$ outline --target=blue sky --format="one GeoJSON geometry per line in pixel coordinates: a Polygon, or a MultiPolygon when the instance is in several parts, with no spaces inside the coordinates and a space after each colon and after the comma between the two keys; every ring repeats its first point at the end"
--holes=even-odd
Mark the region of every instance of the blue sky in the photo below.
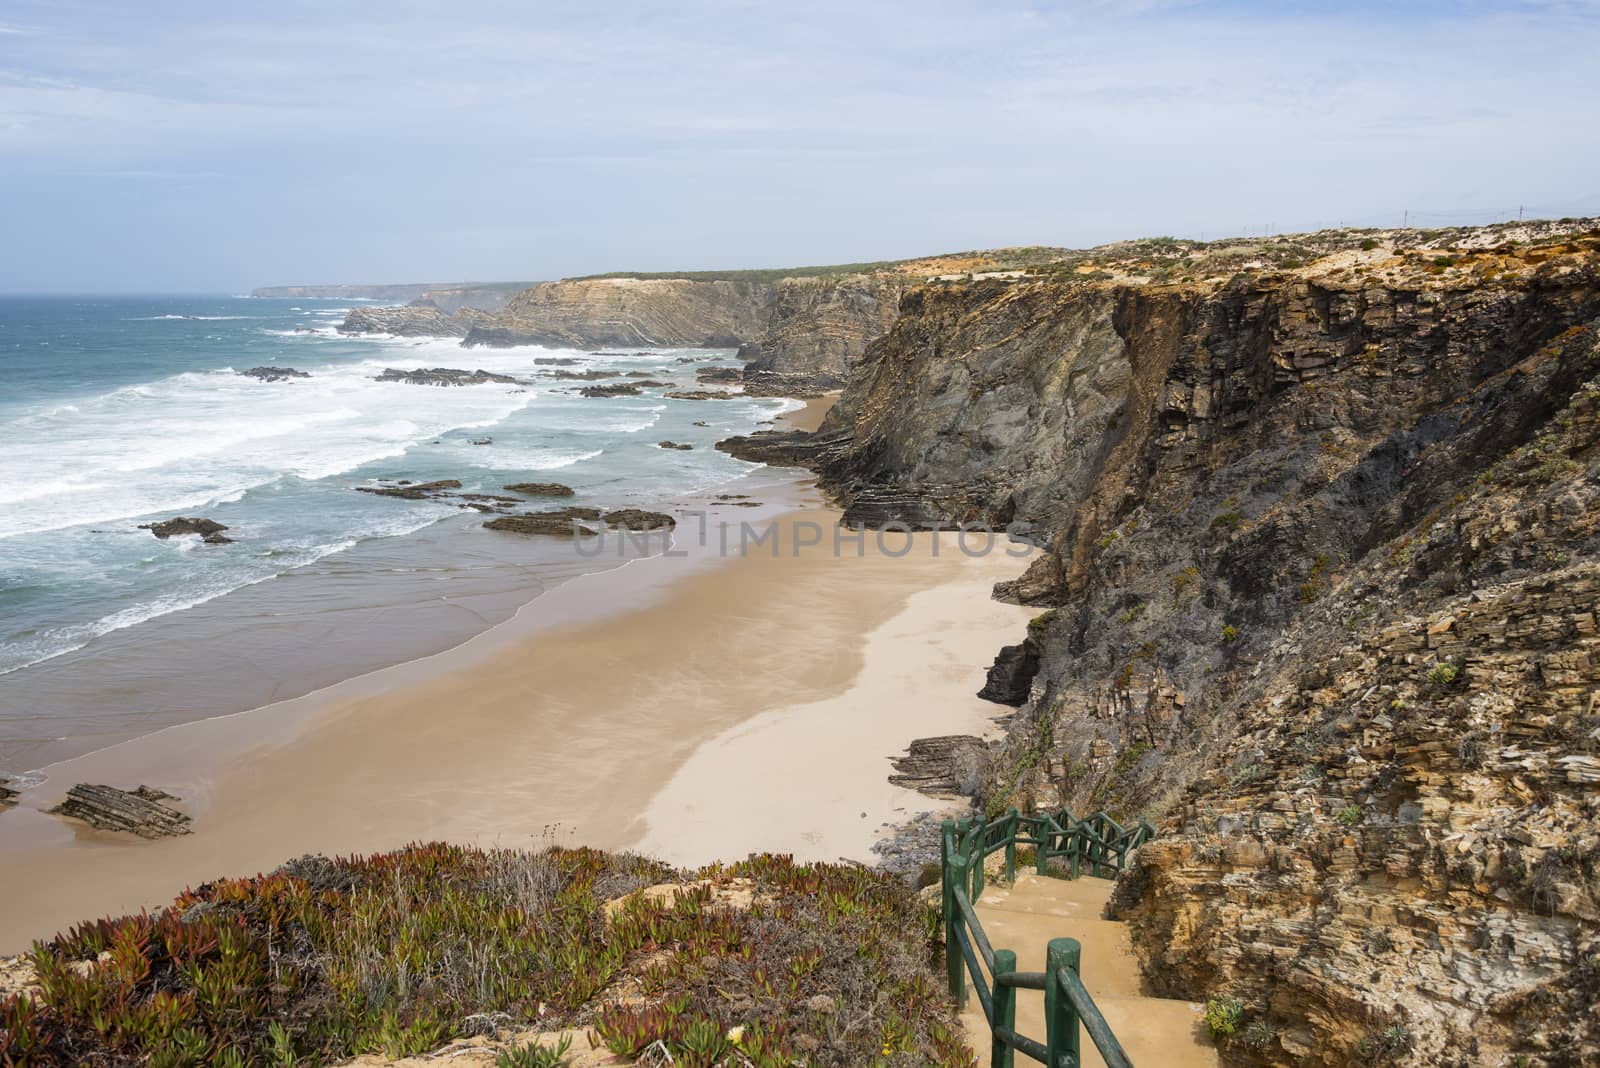
{"type": "Polygon", "coordinates": [[[1600,214],[1600,1],[1355,4],[1144,2],[676,2],[228,3],[7,0],[0,8],[0,291],[237,291],[266,283],[548,278],[605,270],[801,265],[1016,244],[1085,245],[1151,233],[1208,236],[1340,224],[1396,225],[1405,209],[1429,225],[1492,220],[1525,205],[1536,214],[1600,214]]]}

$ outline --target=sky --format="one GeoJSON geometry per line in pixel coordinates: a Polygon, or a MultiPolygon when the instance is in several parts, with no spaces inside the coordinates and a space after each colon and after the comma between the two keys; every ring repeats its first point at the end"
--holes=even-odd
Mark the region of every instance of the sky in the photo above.
{"type": "Polygon", "coordinates": [[[449,3],[0,0],[0,292],[239,292],[263,284],[545,279],[601,271],[797,266],[1025,244],[1079,246],[1165,233],[1205,238],[1336,225],[1460,224],[1531,215],[1600,215],[1600,0],[1396,3],[811,0],[803,3],[455,0],[449,3]]]}

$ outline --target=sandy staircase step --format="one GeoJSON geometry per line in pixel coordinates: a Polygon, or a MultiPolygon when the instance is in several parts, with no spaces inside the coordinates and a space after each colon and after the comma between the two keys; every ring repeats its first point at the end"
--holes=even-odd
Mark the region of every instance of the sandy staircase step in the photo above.
{"type": "MultiPolygon", "coordinates": [[[[1014,950],[1019,971],[1043,971],[1049,939],[1072,936],[1082,943],[1082,980],[1135,1065],[1142,1068],[1216,1068],[1221,1060],[1204,1027],[1204,1006],[1190,1002],[1141,996],[1140,974],[1126,924],[1100,919],[1113,885],[1108,879],[1064,880],[1020,873],[1015,885],[990,884],[975,908],[993,947],[1014,950]]],[[[1045,1034],[1043,999],[1039,992],[1020,991],[1017,1000],[1017,1031],[1043,1041],[1045,1034]]],[[[981,1065],[989,1065],[990,1035],[976,997],[970,994],[962,1022],[981,1065]]],[[[1102,1066],[1103,1062],[1085,1033],[1081,1039],[1084,1066],[1102,1066]]],[[[1026,1058],[1017,1057],[1018,1065],[1033,1063],[1026,1058]]]]}

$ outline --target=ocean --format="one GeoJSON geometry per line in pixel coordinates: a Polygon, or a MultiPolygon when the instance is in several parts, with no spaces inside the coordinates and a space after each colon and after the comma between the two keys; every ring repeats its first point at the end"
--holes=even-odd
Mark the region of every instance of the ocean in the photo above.
{"type": "Polygon", "coordinates": [[[350,302],[166,296],[0,298],[0,742],[0,775],[173,723],[235,711],[462,641],[556,583],[621,561],[582,558],[568,542],[484,531],[481,515],[444,500],[410,501],[353,491],[386,480],[460,479],[463,492],[503,493],[507,483],[560,480],[578,493],[557,503],[650,507],[713,493],[757,469],[711,448],[716,439],[756,429],[797,402],[768,398],[697,401],[665,398],[661,387],[611,399],[581,397],[581,383],[547,376],[552,370],[643,372],[693,389],[695,367],[735,364],[731,350],[664,350],[597,353],[536,348],[463,350],[455,340],[348,337],[335,332],[350,302]],[[521,383],[439,387],[374,380],[385,369],[442,366],[517,376],[521,383]],[[204,516],[226,525],[233,544],[209,545],[192,536],[159,540],[140,525],[181,516],[204,516]],[[261,365],[291,366],[311,376],[268,383],[237,373],[261,365]],[[659,448],[662,439],[691,444],[690,451],[659,448]]]}

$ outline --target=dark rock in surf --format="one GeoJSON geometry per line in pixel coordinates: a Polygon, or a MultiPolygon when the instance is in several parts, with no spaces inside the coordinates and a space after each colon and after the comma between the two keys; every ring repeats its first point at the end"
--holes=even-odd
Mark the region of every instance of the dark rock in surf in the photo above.
{"type": "Polygon", "coordinates": [[[574,495],[573,487],[553,482],[529,482],[505,485],[503,488],[510,492],[526,496],[567,497],[574,495]]]}
{"type": "Polygon", "coordinates": [[[637,385],[629,384],[617,384],[585,387],[580,392],[584,397],[601,398],[611,398],[625,396],[638,396],[641,391],[637,385]]]}
{"type": "Polygon", "coordinates": [[[418,483],[402,481],[383,486],[355,486],[356,491],[376,495],[411,500],[417,500],[434,498],[444,495],[444,491],[458,489],[463,485],[459,480],[449,479],[418,483]]]}
{"type": "Polygon", "coordinates": [[[176,517],[172,519],[148,524],[140,524],[139,529],[149,529],[156,538],[165,540],[175,536],[198,535],[206,544],[230,544],[233,540],[221,534],[229,527],[209,519],[200,517],[176,517]]]}
{"type": "Polygon", "coordinates": [[[131,792],[103,785],[81,784],[72,788],[63,802],[48,811],[54,814],[81,820],[99,829],[133,834],[150,839],[189,834],[191,817],[163,802],[177,799],[170,794],[145,785],[131,792]]]}
{"type": "Polygon", "coordinates": [[[547,377],[557,379],[579,381],[594,381],[622,377],[621,372],[588,369],[581,371],[568,371],[560,370],[542,372],[547,377]]]}
{"type": "Polygon", "coordinates": [[[658,442],[658,447],[663,449],[685,451],[693,449],[693,444],[679,443],[669,440],[658,442]]]}
{"type": "Polygon", "coordinates": [[[470,371],[448,368],[418,368],[410,370],[387,368],[379,375],[374,377],[376,381],[438,386],[460,386],[490,383],[520,384],[519,380],[511,376],[492,373],[481,369],[470,371]]]}
{"type": "Polygon", "coordinates": [[[598,509],[578,507],[553,511],[502,516],[484,523],[485,529],[522,534],[571,537],[585,537],[596,536],[598,532],[578,521],[596,521],[601,514],[598,509]]]}
{"type": "Polygon", "coordinates": [[[237,372],[242,376],[251,377],[269,383],[284,381],[299,378],[310,378],[311,374],[289,367],[260,366],[237,372]]]}
{"type": "Polygon", "coordinates": [[[698,390],[670,390],[663,394],[666,398],[689,400],[727,400],[734,399],[741,395],[733,392],[698,390]]]}
{"type": "Polygon", "coordinates": [[[621,529],[642,531],[673,528],[676,524],[675,518],[669,514],[633,508],[627,508],[605,512],[604,519],[607,526],[621,529]]]}

